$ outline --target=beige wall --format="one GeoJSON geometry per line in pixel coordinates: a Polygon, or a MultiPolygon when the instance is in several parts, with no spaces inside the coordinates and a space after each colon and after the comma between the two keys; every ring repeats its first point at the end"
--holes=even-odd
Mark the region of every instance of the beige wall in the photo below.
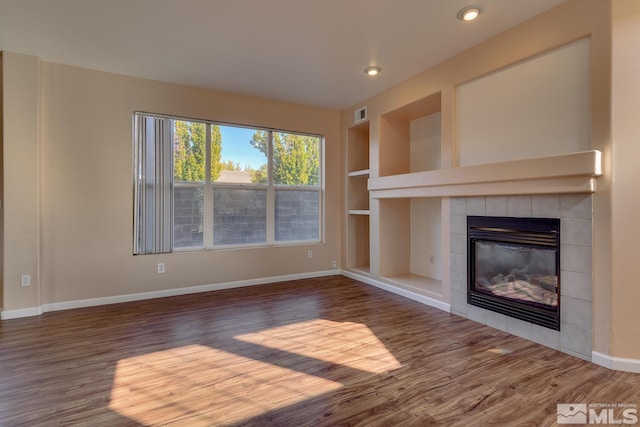
{"type": "Polygon", "coordinates": [[[462,166],[548,156],[589,150],[591,145],[590,124],[590,43],[588,39],[581,40],[542,55],[461,85],[456,88],[456,145],[458,153],[458,165],[462,166]]]}
{"type": "Polygon", "coordinates": [[[442,271],[442,250],[441,233],[442,227],[441,212],[442,208],[440,199],[436,198],[416,198],[410,200],[410,266],[409,271],[414,274],[438,280],[442,280],[443,276],[442,271]],[[431,256],[433,256],[433,264],[431,261],[431,256]]]}
{"type": "Polygon", "coordinates": [[[332,260],[340,260],[340,192],[339,113],[251,97],[168,84],[44,62],[30,56],[7,54],[10,59],[5,65],[5,120],[13,124],[5,129],[5,173],[7,198],[27,198],[29,204],[13,210],[7,209],[6,226],[10,230],[26,222],[28,226],[20,236],[6,238],[8,248],[20,237],[23,255],[12,255],[5,276],[4,309],[12,310],[52,303],[287,275],[332,270],[332,260]],[[204,251],[158,255],[133,256],[132,114],[135,110],[321,134],[326,137],[325,243],[315,245],[204,251]],[[36,271],[39,264],[41,268],[41,281],[30,288],[21,289],[14,277],[24,271],[36,271]],[[38,114],[40,110],[40,139],[33,131],[33,123],[38,114]],[[158,262],[166,263],[166,274],[158,274],[155,269],[158,262]],[[25,90],[28,96],[28,106],[18,108],[25,90]],[[28,148],[23,148],[25,127],[29,130],[28,148]],[[37,195],[41,204],[41,221],[37,221],[37,195]],[[35,149],[40,149],[41,167],[33,164],[38,157],[35,149]],[[38,246],[34,232],[41,228],[41,241],[38,246]],[[17,167],[23,160],[30,166],[27,170],[17,167]],[[34,293],[40,287],[42,291],[42,302],[34,293]],[[311,260],[306,256],[309,249],[315,253],[311,260]],[[28,175],[26,183],[20,182],[21,175],[28,175]],[[12,263],[19,257],[21,265],[12,263]]]}
{"type": "Polygon", "coordinates": [[[40,209],[39,190],[39,162],[40,158],[39,139],[40,124],[39,107],[40,86],[39,82],[40,62],[36,57],[3,52],[3,176],[4,250],[3,306],[18,308],[40,306],[39,245],[40,234],[39,213],[40,209]],[[31,287],[20,287],[21,275],[31,275],[31,287]]]}
{"type": "MultiPolygon", "coordinates": [[[[629,334],[638,333],[638,316],[630,313],[632,303],[627,298],[638,293],[629,265],[616,262],[616,274],[612,275],[612,207],[615,215],[625,209],[623,201],[636,196],[615,182],[616,203],[612,205],[613,179],[613,154],[611,138],[611,2],[599,0],[569,0],[555,8],[453,57],[371,98],[361,101],[342,112],[343,131],[353,124],[353,110],[367,105],[371,126],[371,177],[379,177],[379,115],[390,111],[442,90],[443,168],[456,166],[457,152],[455,129],[455,96],[457,88],[464,83],[584,38],[590,38],[591,49],[590,66],[590,124],[591,148],[603,152],[603,175],[597,180],[597,190],[593,198],[594,209],[593,252],[594,308],[594,350],[605,354],[640,359],[640,342],[626,339],[629,334]],[[620,309],[614,316],[611,312],[620,309]]],[[[378,203],[372,203],[371,216],[372,229],[371,272],[377,275],[377,267],[374,260],[384,255],[383,248],[379,247],[379,233],[383,233],[378,215],[378,203]]],[[[624,240],[615,242],[616,254],[637,252],[635,246],[624,240]]],[[[628,145],[619,155],[631,154],[636,151],[628,145]]],[[[635,0],[627,0],[628,7],[635,0]]],[[[444,274],[449,269],[445,263],[444,274]]]]}
{"type": "Polygon", "coordinates": [[[636,0],[614,0],[613,5],[612,50],[612,105],[613,189],[612,208],[613,214],[612,255],[613,253],[611,308],[611,355],[621,357],[640,359],[640,309],[640,286],[637,281],[638,271],[638,256],[640,245],[640,193],[637,186],[640,181],[640,124],[638,117],[640,111],[640,84],[638,78],[640,67],[640,3],[636,0]]]}
{"type": "Polygon", "coordinates": [[[4,176],[3,153],[3,122],[4,118],[3,109],[3,91],[2,68],[2,52],[0,52],[0,307],[2,307],[3,303],[4,263],[4,208],[3,204],[4,200],[4,176]]]}

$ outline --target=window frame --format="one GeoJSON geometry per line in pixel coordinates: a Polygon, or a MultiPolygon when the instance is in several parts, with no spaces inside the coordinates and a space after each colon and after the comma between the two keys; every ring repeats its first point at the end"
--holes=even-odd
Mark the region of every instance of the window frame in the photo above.
{"type": "MultiPolygon", "coordinates": [[[[325,137],[320,134],[241,124],[136,111],[133,114],[134,130],[134,148],[140,143],[137,139],[140,135],[136,130],[137,117],[156,118],[165,120],[203,123],[206,127],[205,181],[179,181],[175,179],[173,170],[175,149],[172,143],[170,180],[171,194],[171,243],[169,252],[136,252],[137,247],[134,243],[134,254],[167,253],[176,253],[196,251],[288,246],[324,243],[325,236],[325,137]],[[213,126],[235,127],[267,132],[268,136],[267,163],[267,183],[248,183],[214,182],[211,178],[211,131],[213,126]],[[214,244],[214,193],[215,189],[245,189],[266,190],[266,237],[265,242],[222,244],[214,244]],[[273,179],[273,137],[276,132],[318,138],[319,152],[318,185],[298,185],[276,184],[273,179]],[[288,240],[280,241],[276,239],[276,194],[278,190],[293,191],[313,191],[318,193],[318,235],[316,239],[288,240]],[[175,247],[175,188],[197,187],[203,186],[203,245],[175,247]]],[[[139,173],[136,156],[134,153],[134,186],[137,190],[139,173]]],[[[139,215],[136,210],[134,216],[134,242],[140,237],[137,235],[139,215]]],[[[138,203],[138,195],[135,194],[134,204],[138,203]]],[[[137,205],[134,209],[140,209],[137,205]]],[[[173,129],[171,136],[173,140],[173,129]]]]}

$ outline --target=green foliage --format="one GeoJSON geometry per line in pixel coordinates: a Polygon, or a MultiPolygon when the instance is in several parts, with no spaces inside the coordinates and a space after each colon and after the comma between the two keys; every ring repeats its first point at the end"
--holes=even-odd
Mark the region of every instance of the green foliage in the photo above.
{"type": "MultiPolygon", "coordinates": [[[[319,185],[320,172],[320,142],[318,137],[277,132],[273,132],[273,182],[277,184],[294,185],[319,185]]],[[[203,123],[175,120],[174,125],[174,177],[177,181],[198,182],[205,182],[206,140],[206,125],[203,123]]],[[[239,164],[229,160],[222,162],[222,138],[219,126],[211,125],[211,180],[216,182],[223,170],[238,171],[242,170],[239,164]]],[[[256,130],[250,142],[253,147],[268,157],[268,131],[256,130]]],[[[243,169],[251,173],[252,182],[264,184],[268,182],[267,164],[263,164],[259,169],[255,170],[248,167],[243,169]]]]}
{"type": "Polygon", "coordinates": [[[211,128],[211,181],[216,181],[220,176],[222,169],[221,161],[222,149],[222,138],[220,129],[218,125],[212,125],[211,128]]]}
{"type": "MultiPolygon", "coordinates": [[[[277,184],[296,185],[319,185],[320,172],[320,142],[318,137],[277,132],[273,132],[273,182],[277,184]]],[[[268,150],[268,133],[264,131],[255,131],[250,144],[267,156],[268,150]]],[[[252,174],[253,182],[267,183],[266,171],[266,164],[261,169],[252,174]]]]}
{"type": "MultiPolygon", "coordinates": [[[[264,154],[265,158],[268,158],[268,133],[265,131],[256,130],[253,135],[250,144],[264,154]]],[[[267,164],[263,164],[258,170],[253,170],[251,173],[252,179],[252,183],[267,184],[268,182],[268,177],[267,164]]]]}
{"type": "Polygon", "coordinates": [[[268,180],[267,164],[263,164],[259,169],[255,170],[251,169],[250,171],[251,175],[251,182],[254,183],[263,184],[267,184],[268,180]]]}
{"type": "Polygon", "coordinates": [[[237,171],[241,171],[242,169],[239,163],[235,163],[231,160],[227,160],[226,162],[221,162],[220,165],[222,170],[237,171]]]}
{"type": "MultiPolygon", "coordinates": [[[[202,123],[175,120],[174,125],[174,179],[179,181],[198,182],[205,182],[206,143],[206,125],[202,123]]],[[[211,126],[211,168],[212,180],[217,179],[220,175],[222,168],[220,161],[221,155],[221,134],[218,126],[211,126]]]]}

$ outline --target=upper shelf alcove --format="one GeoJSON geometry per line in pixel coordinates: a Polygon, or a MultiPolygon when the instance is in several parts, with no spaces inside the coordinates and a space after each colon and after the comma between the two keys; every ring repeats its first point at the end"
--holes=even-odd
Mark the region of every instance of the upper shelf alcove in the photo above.
{"type": "Polygon", "coordinates": [[[380,120],[379,156],[380,160],[379,168],[380,176],[386,176],[440,169],[441,165],[441,93],[439,92],[381,115],[380,120]]]}
{"type": "Polygon", "coordinates": [[[348,172],[349,176],[368,175],[369,167],[369,140],[370,136],[369,129],[369,122],[365,122],[348,129],[347,144],[347,156],[348,172]]]}

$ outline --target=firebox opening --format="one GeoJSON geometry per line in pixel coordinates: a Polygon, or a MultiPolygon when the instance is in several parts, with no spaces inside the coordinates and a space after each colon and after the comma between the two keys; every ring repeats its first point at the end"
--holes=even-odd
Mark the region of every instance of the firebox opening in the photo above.
{"type": "Polygon", "coordinates": [[[468,226],[468,290],[467,299],[470,304],[556,330],[560,328],[560,264],[560,219],[540,218],[483,217],[469,216],[467,220],[468,226]]]}

